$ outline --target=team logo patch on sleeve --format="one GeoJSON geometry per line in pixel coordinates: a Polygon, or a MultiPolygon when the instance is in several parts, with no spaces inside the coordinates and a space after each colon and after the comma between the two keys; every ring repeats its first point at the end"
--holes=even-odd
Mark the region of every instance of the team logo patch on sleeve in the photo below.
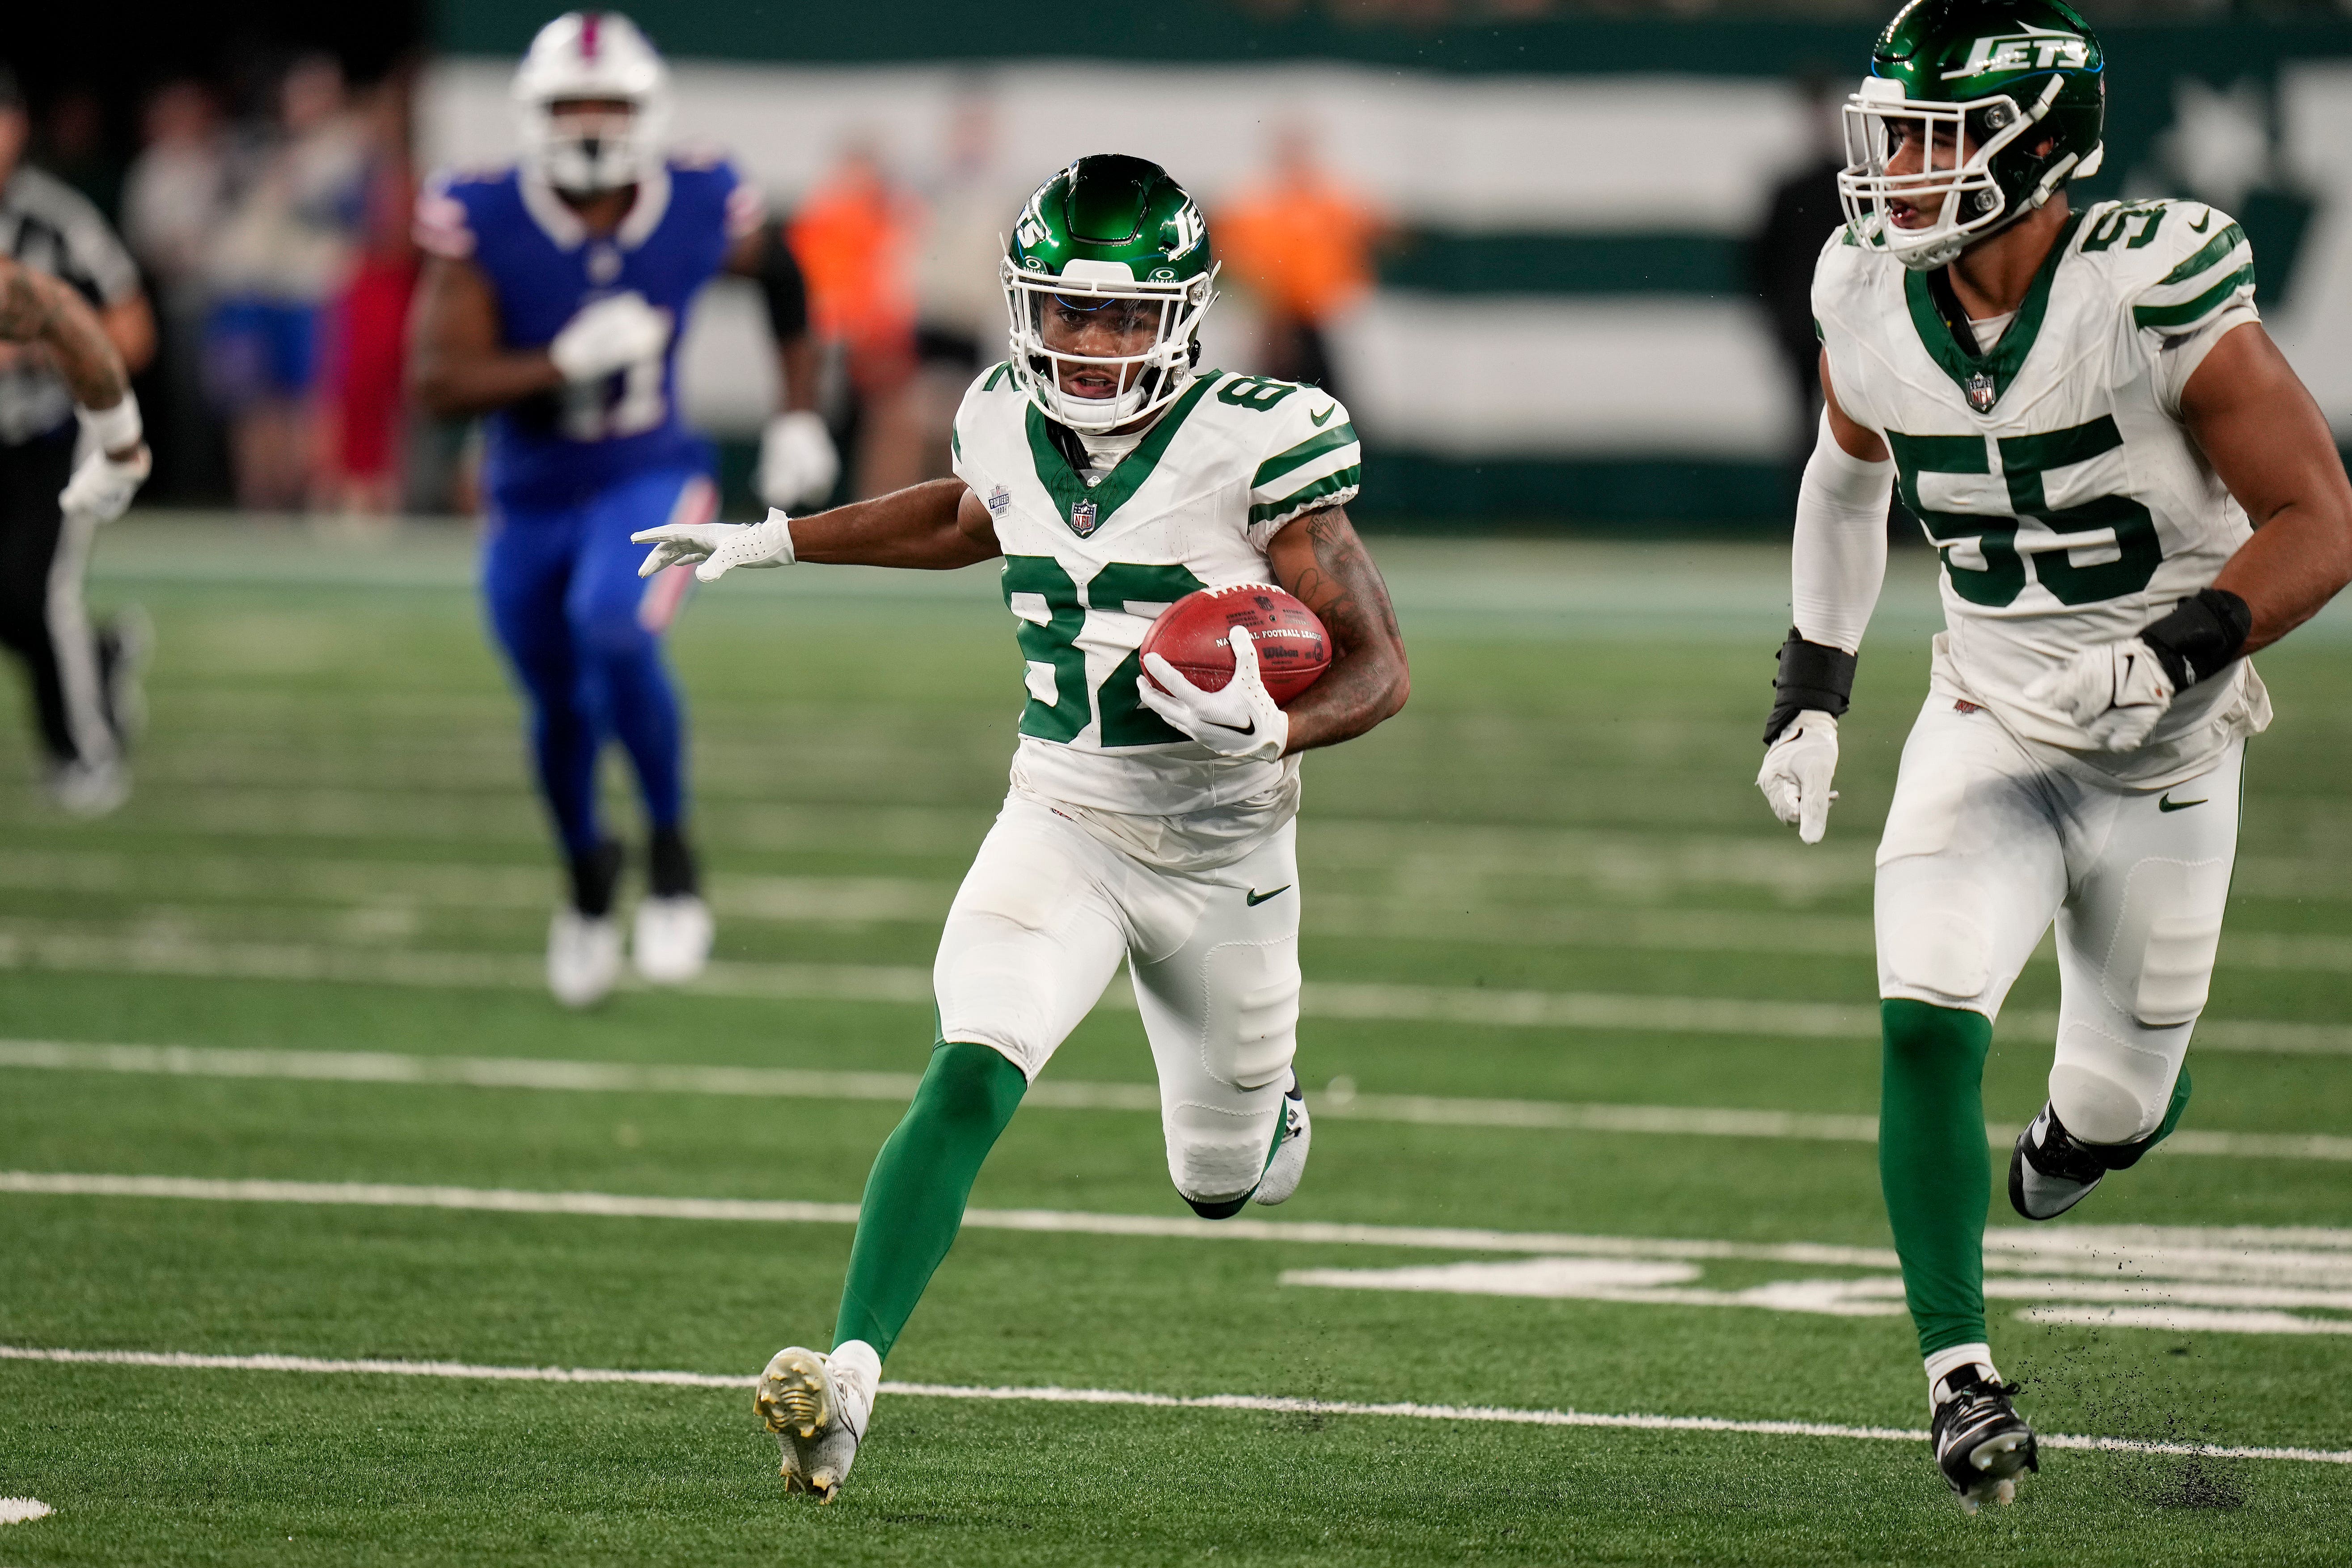
{"type": "Polygon", "coordinates": [[[1073,503],[1069,510],[1068,526],[1080,538],[1088,537],[1097,530],[1098,514],[1097,504],[1091,500],[1079,500],[1073,503]]]}
{"type": "Polygon", "coordinates": [[[1001,517],[1010,505],[1011,497],[1007,488],[1001,484],[993,488],[986,499],[985,505],[992,513],[1001,517]]]}

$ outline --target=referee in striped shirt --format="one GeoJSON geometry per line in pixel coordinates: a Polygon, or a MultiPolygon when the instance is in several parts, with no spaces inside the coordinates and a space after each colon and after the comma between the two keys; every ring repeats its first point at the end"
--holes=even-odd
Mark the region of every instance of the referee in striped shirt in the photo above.
{"type": "Polygon", "coordinates": [[[83,603],[82,576],[94,528],[125,507],[148,463],[135,401],[124,384],[118,400],[104,405],[107,378],[142,367],[153,348],[153,324],[134,263],[95,206],[64,183],[21,163],[29,124],[14,74],[0,65],[0,255],[16,263],[0,293],[0,642],[26,669],[51,793],[75,815],[98,816],[120,805],[130,792],[123,742],[136,717],[135,669],[145,643],[142,626],[126,622],[93,626],[83,603]],[[114,363],[105,374],[90,363],[96,345],[82,340],[95,326],[114,363]],[[90,453],[78,470],[78,445],[90,453]]]}

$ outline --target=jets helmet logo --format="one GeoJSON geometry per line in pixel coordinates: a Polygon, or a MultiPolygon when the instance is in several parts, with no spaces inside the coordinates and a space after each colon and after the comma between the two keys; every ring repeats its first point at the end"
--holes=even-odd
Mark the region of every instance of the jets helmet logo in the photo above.
{"type": "Polygon", "coordinates": [[[1961,66],[1943,73],[1943,79],[1965,79],[1992,72],[2085,68],[2089,60],[2089,44],[2081,37],[2030,27],[2022,34],[1978,37],[1961,66]]]}

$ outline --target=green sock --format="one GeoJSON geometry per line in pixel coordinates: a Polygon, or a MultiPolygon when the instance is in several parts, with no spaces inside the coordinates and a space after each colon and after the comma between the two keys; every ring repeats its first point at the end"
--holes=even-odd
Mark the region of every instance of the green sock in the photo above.
{"type": "Polygon", "coordinates": [[[1895,998],[1883,1002],[1884,1067],[1879,1147],[1881,1182],[1922,1354],[1987,1339],[1982,1290],[1982,1243],[1991,1184],[1980,1082],[1991,1037],[1991,1022],[1982,1015],[1895,998]]]}
{"type": "Polygon", "coordinates": [[[865,1190],[833,1343],[863,1339],[885,1358],[957,1236],[971,1186],[985,1157],[1016,1110],[1027,1085],[1022,1071],[992,1047],[959,1042],[938,1045],[908,1112],[878,1152],[865,1190]]]}

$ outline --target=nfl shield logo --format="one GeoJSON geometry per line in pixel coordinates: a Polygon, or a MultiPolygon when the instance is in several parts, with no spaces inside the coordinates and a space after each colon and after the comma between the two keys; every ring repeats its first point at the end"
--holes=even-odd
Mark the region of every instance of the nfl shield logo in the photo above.
{"type": "Polygon", "coordinates": [[[1069,525],[1075,533],[1083,538],[1090,536],[1097,525],[1097,507],[1092,500],[1080,500],[1073,503],[1070,510],[1069,525]]]}
{"type": "Polygon", "coordinates": [[[1990,413],[1996,399],[1996,390],[1992,378],[1987,373],[1979,372],[1970,377],[1966,387],[1967,396],[1972,407],[1980,414],[1990,413]]]}

